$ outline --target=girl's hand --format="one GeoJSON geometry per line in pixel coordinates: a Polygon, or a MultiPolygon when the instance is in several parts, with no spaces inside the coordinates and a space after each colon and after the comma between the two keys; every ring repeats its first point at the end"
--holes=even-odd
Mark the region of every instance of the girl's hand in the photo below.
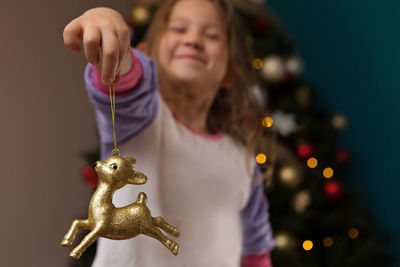
{"type": "Polygon", "coordinates": [[[130,53],[130,32],[122,16],[117,12],[108,8],[95,8],[87,11],[79,17],[71,21],[65,28],[63,34],[64,43],[69,49],[77,53],[81,53],[82,47],[79,41],[82,39],[86,58],[89,62],[95,65],[102,75],[102,82],[107,85],[112,83],[114,80],[118,80],[119,76],[129,72],[132,66],[132,59],[130,53]]]}

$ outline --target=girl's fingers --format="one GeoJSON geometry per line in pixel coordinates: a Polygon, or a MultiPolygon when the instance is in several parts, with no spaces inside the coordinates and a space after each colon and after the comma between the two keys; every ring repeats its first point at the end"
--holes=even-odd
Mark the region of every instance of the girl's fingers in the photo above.
{"type": "Polygon", "coordinates": [[[102,77],[102,83],[109,84],[115,80],[121,71],[121,62],[129,56],[130,42],[130,32],[122,17],[115,11],[103,8],[98,8],[89,10],[79,17],[72,21],[65,27],[63,35],[65,45],[71,50],[79,53],[82,49],[80,42],[82,39],[86,58],[89,62],[93,64],[101,71],[102,77]]]}
{"type": "Polygon", "coordinates": [[[119,55],[119,45],[118,40],[114,32],[109,30],[103,29],[101,33],[102,38],[101,43],[101,64],[102,82],[107,85],[112,83],[115,78],[118,65],[119,55]]]}
{"type": "Polygon", "coordinates": [[[79,53],[81,52],[81,46],[79,42],[79,41],[82,37],[83,31],[83,29],[80,23],[78,23],[76,19],[72,21],[64,28],[63,35],[64,45],[74,52],[79,53]]]}
{"type": "Polygon", "coordinates": [[[123,28],[119,30],[117,35],[119,43],[120,50],[119,53],[119,60],[117,70],[117,74],[120,74],[122,62],[126,56],[130,56],[130,33],[128,27],[123,27],[123,28]]]}
{"type": "Polygon", "coordinates": [[[100,32],[98,28],[93,26],[87,26],[84,31],[83,38],[83,42],[85,53],[86,58],[90,63],[94,64],[98,64],[100,59],[99,56],[99,50],[101,39],[101,37],[100,32]]]}

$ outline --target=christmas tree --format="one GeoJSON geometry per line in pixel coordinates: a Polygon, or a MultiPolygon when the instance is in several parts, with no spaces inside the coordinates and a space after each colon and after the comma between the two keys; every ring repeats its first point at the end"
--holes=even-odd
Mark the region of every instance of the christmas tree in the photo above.
{"type": "MultiPolygon", "coordinates": [[[[303,65],[287,32],[281,22],[265,9],[262,0],[233,0],[234,5],[241,16],[253,45],[254,56],[252,67],[257,75],[259,83],[254,86],[254,94],[264,107],[268,115],[259,123],[263,126],[266,136],[275,133],[272,150],[260,151],[256,158],[262,170],[272,177],[266,181],[266,192],[270,205],[269,210],[276,246],[272,253],[273,265],[277,267],[350,266],[379,266],[390,262],[391,258],[385,253],[385,245],[388,241],[383,236],[364,202],[360,191],[345,184],[341,178],[351,160],[348,151],[339,145],[337,140],[340,133],[347,128],[347,120],[344,114],[333,114],[319,104],[313,89],[302,77],[303,65]]],[[[142,41],[156,9],[161,1],[135,1],[131,17],[126,19],[133,32],[132,46],[136,46],[142,41]]],[[[96,178],[92,167],[87,166],[82,173],[89,185],[95,186],[96,178]]],[[[75,262],[70,266],[89,266],[94,254],[89,252],[80,262],[75,262]]],[[[93,155],[87,155],[89,162],[94,162],[93,155]]]]}
{"type": "MultiPolygon", "coordinates": [[[[343,114],[333,114],[324,108],[319,106],[316,95],[302,76],[302,63],[282,23],[268,12],[255,8],[241,8],[242,17],[253,39],[255,56],[253,66],[258,72],[261,90],[265,96],[265,106],[271,115],[263,120],[263,126],[275,128],[277,133],[275,169],[271,185],[267,190],[270,207],[270,217],[275,236],[276,247],[272,254],[274,266],[380,266],[391,261],[385,253],[385,246],[387,242],[379,231],[375,221],[366,206],[359,191],[344,184],[340,178],[350,161],[350,156],[347,150],[339,146],[337,140],[340,133],[346,129],[347,121],[343,114]]],[[[264,166],[265,171],[270,166],[264,166]]]]}

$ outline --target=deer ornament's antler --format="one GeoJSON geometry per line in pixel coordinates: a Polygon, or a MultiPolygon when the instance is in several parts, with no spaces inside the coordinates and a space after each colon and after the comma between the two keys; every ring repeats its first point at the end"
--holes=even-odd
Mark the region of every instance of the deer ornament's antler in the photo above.
{"type": "Polygon", "coordinates": [[[112,198],[115,191],[128,184],[140,185],[146,183],[147,177],[143,174],[134,170],[136,160],[131,157],[112,156],[105,161],[97,161],[95,169],[99,179],[99,184],[90,201],[88,219],[78,220],[74,220],[70,228],[61,243],[62,246],[71,246],[79,229],[85,229],[90,231],[78,246],[73,249],[69,256],[79,259],[84,251],[99,237],[103,237],[116,240],[128,239],[136,236],[142,234],[158,239],[164,245],[176,256],[179,249],[179,245],[164,235],[158,228],[176,237],[179,237],[179,230],[169,224],[161,217],[152,217],[150,211],[146,205],[147,197],[143,192],[139,193],[136,202],[124,207],[116,208],[112,202],[112,198]]]}

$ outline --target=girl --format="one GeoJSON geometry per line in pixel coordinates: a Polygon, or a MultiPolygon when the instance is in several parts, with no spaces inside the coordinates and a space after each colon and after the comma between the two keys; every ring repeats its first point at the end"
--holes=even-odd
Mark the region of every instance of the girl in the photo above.
{"type": "Polygon", "coordinates": [[[269,252],[273,247],[272,234],[268,220],[267,205],[259,172],[253,159],[256,127],[250,124],[256,119],[254,109],[250,103],[249,90],[251,86],[249,60],[243,36],[228,0],[166,0],[159,10],[149,30],[143,52],[129,48],[129,30],[120,14],[108,8],[91,9],[69,23],[64,30],[64,43],[72,51],[80,52],[82,38],[86,58],[90,63],[85,70],[85,79],[90,98],[95,107],[101,141],[102,159],[108,158],[111,154],[113,142],[108,85],[121,77],[116,89],[116,131],[121,154],[134,156],[137,160],[137,170],[146,174],[149,179],[145,185],[133,187],[127,186],[116,192],[113,203],[117,206],[123,206],[135,202],[138,192],[143,191],[148,195],[148,205],[153,215],[162,216],[181,231],[181,236],[175,240],[180,244],[179,256],[175,256],[156,240],[142,235],[133,239],[121,241],[99,239],[97,253],[93,266],[187,267],[192,266],[270,266],[269,252]]]}

